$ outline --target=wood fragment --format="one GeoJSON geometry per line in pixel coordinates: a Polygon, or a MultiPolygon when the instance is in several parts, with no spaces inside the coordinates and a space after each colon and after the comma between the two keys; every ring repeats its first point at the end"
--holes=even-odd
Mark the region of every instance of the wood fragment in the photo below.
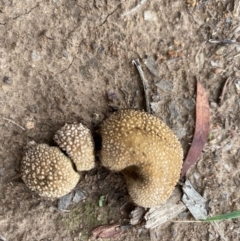
{"type": "Polygon", "coordinates": [[[140,63],[139,59],[136,59],[132,61],[132,62],[136,67],[139,73],[142,83],[144,91],[145,101],[146,108],[146,112],[150,113],[150,105],[149,88],[148,81],[145,77],[140,63]]]}
{"type": "Polygon", "coordinates": [[[212,44],[237,44],[240,42],[235,41],[237,40],[223,39],[209,39],[208,42],[212,44]]]}
{"type": "Polygon", "coordinates": [[[135,225],[141,222],[141,221],[143,217],[145,212],[145,208],[141,207],[137,206],[139,207],[137,207],[131,212],[130,217],[131,217],[130,222],[131,225],[135,225]]]}
{"type": "Polygon", "coordinates": [[[159,206],[151,208],[147,212],[144,217],[146,220],[145,228],[153,229],[158,227],[178,216],[178,214],[186,210],[187,209],[185,205],[180,201],[181,199],[182,194],[180,190],[176,187],[173,193],[169,199],[163,204],[159,206]]]}
{"type": "Polygon", "coordinates": [[[207,93],[205,89],[203,87],[198,81],[197,83],[197,87],[196,108],[196,117],[195,130],[193,140],[191,146],[189,150],[186,158],[184,162],[181,174],[182,178],[186,173],[190,167],[196,163],[203,149],[208,137],[210,126],[210,111],[207,93]]]}
{"type": "Polygon", "coordinates": [[[12,120],[4,117],[1,119],[8,121],[13,124],[20,128],[24,131],[26,131],[24,130],[26,129],[12,120]]]}
{"type": "Polygon", "coordinates": [[[125,11],[122,15],[121,13],[121,18],[122,18],[128,15],[132,14],[138,10],[147,0],[141,0],[140,3],[130,10],[126,12],[125,11]]]}

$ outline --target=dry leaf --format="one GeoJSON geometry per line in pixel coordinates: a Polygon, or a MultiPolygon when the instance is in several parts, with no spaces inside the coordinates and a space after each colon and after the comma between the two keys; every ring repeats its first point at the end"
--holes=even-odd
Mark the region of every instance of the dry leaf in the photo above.
{"type": "Polygon", "coordinates": [[[196,220],[205,220],[207,217],[207,208],[206,210],[207,202],[205,198],[204,198],[194,189],[189,180],[186,180],[184,185],[183,186],[184,196],[183,194],[182,200],[196,220]]]}
{"type": "Polygon", "coordinates": [[[123,233],[122,229],[121,229],[119,224],[115,224],[111,225],[106,225],[100,226],[92,231],[92,234],[94,238],[115,238],[122,234],[123,233]]]}
{"type": "Polygon", "coordinates": [[[183,57],[183,53],[179,51],[171,50],[172,51],[168,51],[168,57],[171,58],[179,58],[177,57],[182,58],[183,57]]]}
{"type": "Polygon", "coordinates": [[[191,7],[195,7],[197,2],[196,0],[187,0],[187,4],[191,6],[191,7]]]}
{"type": "Polygon", "coordinates": [[[181,174],[181,177],[183,177],[191,166],[196,163],[203,149],[208,137],[210,125],[210,112],[208,98],[206,91],[203,87],[198,81],[197,84],[197,88],[196,109],[196,119],[195,130],[193,139],[192,144],[189,150],[186,158],[184,162],[181,174]]]}

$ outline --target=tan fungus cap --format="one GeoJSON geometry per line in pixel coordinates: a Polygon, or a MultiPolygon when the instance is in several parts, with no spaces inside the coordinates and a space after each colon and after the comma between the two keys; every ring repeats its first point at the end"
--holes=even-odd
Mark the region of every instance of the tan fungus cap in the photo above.
{"type": "Polygon", "coordinates": [[[102,142],[101,161],[104,166],[114,171],[122,171],[126,179],[129,193],[133,201],[137,204],[144,207],[151,207],[159,205],[168,199],[172,192],[180,176],[182,164],[183,154],[182,148],[177,138],[171,130],[161,120],[154,116],[141,111],[129,110],[123,110],[114,114],[104,121],[101,127],[102,142]]]}

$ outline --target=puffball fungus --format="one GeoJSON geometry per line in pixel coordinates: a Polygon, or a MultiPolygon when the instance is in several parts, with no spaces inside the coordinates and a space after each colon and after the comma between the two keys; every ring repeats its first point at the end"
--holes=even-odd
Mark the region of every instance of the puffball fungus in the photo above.
{"type": "Polygon", "coordinates": [[[77,184],[80,177],[78,173],[74,171],[72,164],[70,159],[63,154],[57,147],[51,147],[46,144],[40,144],[32,143],[28,146],[23,158],[21,165],[21,170],[22,178],[25,183],[30,190],[37,192],[41,196],[49,198],[58,198],[65,195],[71,191],[77,184]]]}
{"type": "Polygon", "coordinates": [[[182,147],[174,133],[161,120],[154,116],[140,111],[130,110],[122,110],[109,117],[101,126],[100,130],[102,137],[102,143],[101,160],[103,165],[113,171],[121,171],[125,177],[129,193],[132,199],[137,205],[145,207],[151,207],[159,205],[168,199],[172,192],[180,176],[182,164],[183,154],[182,147]]]}
{"type": "Polygon", "coordinates": [[[76,165],[76,169],[79,171],[86,171],[91,169],[95,167],[94,149],[92,136],[90,130],[84,126],[80,123],[78,124],[65,124],[62,128],[57,131],[54,137],[54,141],[59,145],[61,149],[65,151],[74,163],[76,165]]]}

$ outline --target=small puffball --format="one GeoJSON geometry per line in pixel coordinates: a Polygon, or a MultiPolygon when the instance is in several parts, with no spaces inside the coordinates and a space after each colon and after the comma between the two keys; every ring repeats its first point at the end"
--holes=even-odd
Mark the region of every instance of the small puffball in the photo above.
{"type": "Polygon", "coordinates": [[[21,164],[21,170],[22,178],[28,188],[37,193],[41,196],[49,198],[58,198],[65,195],[71,191],[77,184],[80,177],[78,173],[74,171],[72,164],[70,159],[63,154],[57,147],[51,147],[46,144],[38,144],[31,142],[27,148],[24,154],[21,164]]]}
{"type": "Polygon", "coordinates": [[[167,200],[171,194],[180,176],[182,165],[183,153],[181,145],[174,134],[161,120],[154,116],[140,111],[130,110],[122,110],[109,117],[101,126],[102,146],[101,157],[101,161],[104,166],[114,171],[121,171],[125,177],[129,193],[133,201],[140,206],[147,207],[157,206],[167,200]]]}
{"type": "Polygon", "coordinates": [[[54,136],[54,140],[60,147],[63,151],[65,151],[74,163],[75,164],[78,171],[86,171],[91,169],[94,168],[95,164],[94,151],[93,139],[90,130],[84,126],[80,123],[78,124],[65,124],[62,128],[58,130],[54,136]]]}

